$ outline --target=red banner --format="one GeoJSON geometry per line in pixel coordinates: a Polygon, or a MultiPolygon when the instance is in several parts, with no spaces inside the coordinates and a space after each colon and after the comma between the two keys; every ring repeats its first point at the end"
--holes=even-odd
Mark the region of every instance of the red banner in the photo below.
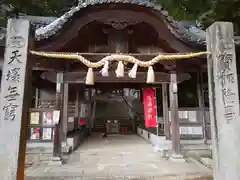
{"type": "Polygon", "coordinates": [[[147,128],[156,127],[157,124],[156,119],[156,111],[155,94],[155,89],[153,88],[144,88],[143,91],[143,95],[144,111],[145,127],[147,128]]]}
{"type": "Polygon", "coordinates": [[[80,125],[84,125],[85,123],[85,117],[80,117],[79,119],[79,123],[80,125]]]}

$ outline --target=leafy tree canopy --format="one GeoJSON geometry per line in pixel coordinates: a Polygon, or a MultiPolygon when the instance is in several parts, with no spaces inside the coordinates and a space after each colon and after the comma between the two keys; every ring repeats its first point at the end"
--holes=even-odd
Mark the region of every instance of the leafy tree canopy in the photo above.
{"type": "Polygon", "coordinates": [[[41,16],[58,16],[64,13],[65,12],[74,5],[77,1],[78,0],[3,0],[3,4],[7,5],[8,6],[10,5],[15,8],[19,8],[22,13],[30,15],[41,16]]]}
{"type": "Polygon", "coordinates": [[[208,26],[215,21],[230,21],[234,23],[234,25],[235,29],[238,34],[240,33],[240,0],[157,0],[157,3],[160,3],[166,7],[171,15],[176,19],[181,20],[198,20],[204,24],[206,28],[208,26]]]}
{"type": "MultiPolygon", "coordinates": [[[[210,24],[215,21],[232,21],[236,29],[236,32],[240,33],[240,0],[156,0],[156,3],[163,5],[176,20],[198,20],[204,24],[206,28],[210,24]]],[[[4,4],[8,6],[10,5],[14,7],[19,7],[19,3],[21,6],[21,12],[25,14],[31,15],[42,16],[59,16],[65,12],[74,5],[78,4],[78,0],[2,0],[4,4]]],[[[1,24],[1,17],[4,17],[3,12],[0,11],[0,26],[1,24]]]]}

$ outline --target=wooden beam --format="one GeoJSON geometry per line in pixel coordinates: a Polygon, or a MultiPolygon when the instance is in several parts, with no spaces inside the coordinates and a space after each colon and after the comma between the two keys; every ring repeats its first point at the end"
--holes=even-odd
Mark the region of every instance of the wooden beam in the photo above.
{"type": "MultiPolygon", "coordinates": [[[[101,72],[95,72],[95,82],[98,83],[102,83],[106,82],[111,83],[115,82],[118,83],[129,83],[127,82],[136,83],[146,83],[147,73],[143,72],[137,72],[137,74],[136,79],[132,79],[129,77],[127,72],[125,72],[125,76],[122,78],[117,78],[114,72],[109,72],[109,76],[108,77],[104,77],[99,73],[101,72]]],[[[67,83],[84,83],[86,75],[87,72],[67,72],[65,73],[64,74],[64,82],[67,83]]],[[[170,75],[162,72],[155,72],[155,80],[156,84],[169,83],[170,81],[170,75]]],[[[55,72],[45,72],[40,76],[52,82],[56,82],[56,77],[55,72]]],[[[190,79],[190,75],[186,73],[182,73],[184,74],[178,74],[177,80],[178,78],[178,83],[186,80],[190,79]]]]}
{"type": "Polygon", "coordinates": [[[239,108],[239,100],[238,83],[236,63],[235,45],[233,38],[233,24],[229,22],[214,22],[207,30],[207,50],[212,53],[208,58],[208,78],[209,88],[210,114],[212,138],[213,162],[213,171],[214,179],[219,180],[239,180],[240,178],[240,140],[240,133],[239,129],[240,125],[239,108]]]}
{"type": "Polygon", "coordinates": [[[0,112],[0,155],[1,159],[0,164],[0,172],[1,180],[17,179],[22,180],[24,179],[24,172],[25,154],[27,134],[27,128],[29,117],[28,113],[32,96],[31,87],[32,86],[31,79],[31,64],[29,60],[30,56],[28,56],[29,49],[32,48],[33,36],[30,34],[31,30],[30,22],[28,20],[18,19],[8,19],[6,43],[5,58],[3,67],[1,91],[0,112]]]}

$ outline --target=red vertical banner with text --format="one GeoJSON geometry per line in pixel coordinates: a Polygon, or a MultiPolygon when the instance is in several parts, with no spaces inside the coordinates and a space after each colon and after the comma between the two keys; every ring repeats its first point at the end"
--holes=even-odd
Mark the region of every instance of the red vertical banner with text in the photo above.
{"type": "Polygon", "coordinates": [[[157,124],[156,119],[156,109],[155,93],[155,89],[153,88],[144,88],[143,91],[143,95],[144,111],[145,127],[147,128],[156,127],[157,124]]]}

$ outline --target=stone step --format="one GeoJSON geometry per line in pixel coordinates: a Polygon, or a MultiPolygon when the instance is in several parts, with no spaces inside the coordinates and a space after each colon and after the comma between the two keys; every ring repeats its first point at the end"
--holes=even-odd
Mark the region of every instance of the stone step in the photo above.
{"type": "Polygon", "coordinates": [[[25,180],[84,180],[82,179],[87,180],[213,180],[213,177],[210,175],[184,175],[178,176],[170,175],[166,176],[168,175],[164,176],[154,176],[150,177],[146,176],[124,176],[104,176],[100,177],[90,176],[70,177],[71,176],[61,177],[33,177],[27,176],[26,175],[25,180]]]}

